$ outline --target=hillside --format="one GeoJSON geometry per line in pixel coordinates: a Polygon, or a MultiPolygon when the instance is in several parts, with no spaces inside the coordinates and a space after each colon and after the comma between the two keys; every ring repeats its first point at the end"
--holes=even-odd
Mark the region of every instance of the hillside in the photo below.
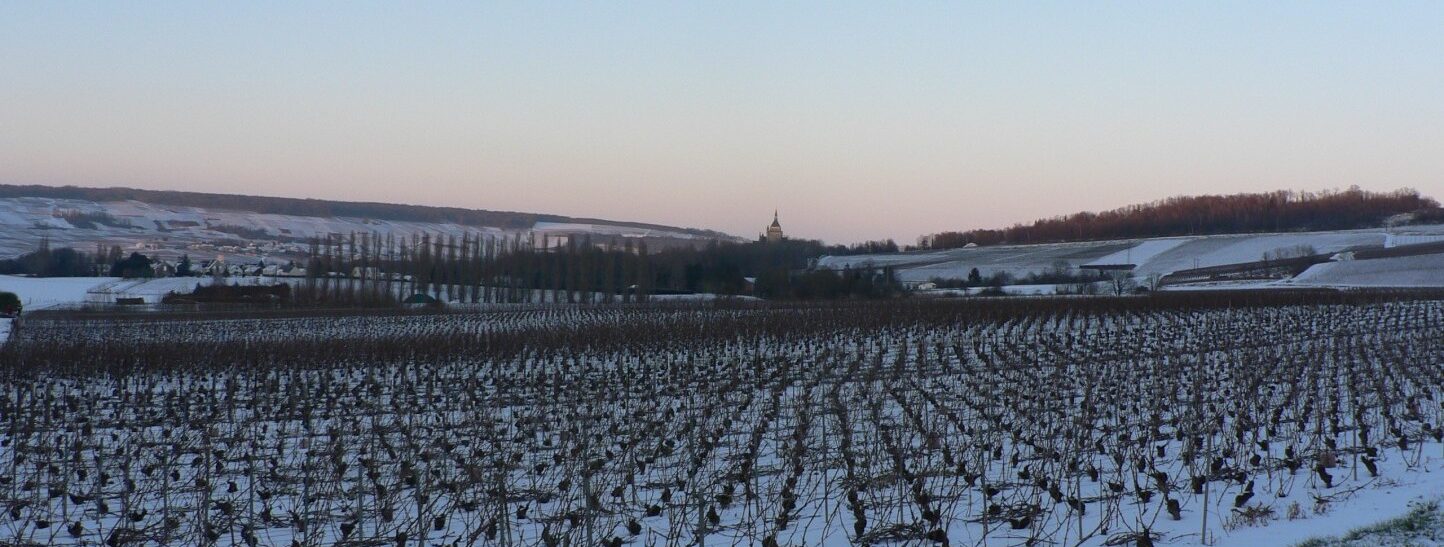
{"type": "Polygon", "coordinates": [[[71,247],[88,251],[99,245],[149,250],[152,254],[205,256],[219,253],[247,259],[299,254],[309,239],[330,234],[371,233],[404,238],[423,233],[460,237],[464,232],[484,236],[535,239],[537,244],[587,238],[596,243],[646,242],[651,249],[693,245],[712,240],[734,241],[732,236],[713,231],[648,224],[542,214],[410,205],[129,189],[0,185],[0,258],[12,257],[35,249],[41,240],[48,239],[53,247],[71,247]]]}
{"type": "Polygon", "coordinates": [[[1051,243],[1156,237],[1279,232],[1341,230],[1382,227],[1392,219],[1410,222],[1444,221],[1444,212],[1437,201],[1410,189],[1381,193],[1364,191],[1354,187],[1344,191],[1327,191],[1315,193],[1283,191],[1224,195],[1183,196],[1101,212],[1085,212],[1039,220],[1002,229],[987,229],[940,233],[925,237],[926,246],[933,249],[959,248],[970,244],[981,245],[1051,243]]]}
{"type": "Polygon", "coordinates": [[[1350,230],[1192,236],[1018,245],[994,245],[950,249],[821,257],[816,267],[832,270],[889,267],[904,284],[915,285],[938,279],[951,280],[964,279],[975,267],[983,277],[1003,274],[1019,279],[1057,269],[1073,272],[1126,272],[1136,283],[1145,284],[1150,279],[1176,280],[1192,271],[1218,269],[1220,274],[1234,273],[1279,286],[1380,287],[1444,287],[1444,262],[1439,261],[1444,243],[1444,225],[1436,224],[1350,230]],[[1259,262],[1313,256],[1318,264],[1294,277],[1286,275],[1258,276],[1249,266],[1259,262]]]}
{"type": "Polygon", "coordinates": [[[713,231],[644,223],[569,217],[558,215],[402,204],[339,201],[280,197],[134,189],[121,187],[91,188],[70,186],[10,185],[0,184],[0,198],[34,197],[96,202],[138,201],[156,205],[308,217],[342,217],[425,223],[447,223],[465,226],[528,229],[537,222],[587,224],[659,230],[726,239],[731,236],[713,231]]]}

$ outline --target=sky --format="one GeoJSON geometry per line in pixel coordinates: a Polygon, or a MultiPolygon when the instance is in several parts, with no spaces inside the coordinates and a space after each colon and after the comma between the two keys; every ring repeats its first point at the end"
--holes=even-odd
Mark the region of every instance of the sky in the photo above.
{"type": "Polygon", "coordinates": [[[111,186],[406,203],[561,214],[715,229],[750,238],[762,230],[776,208],[789,235],[842,243],[889,237],[907,244],[923,233],[999,226],[1083,210],[1101,210],[1183,194],[1360,187],[1379,191],[1409,186],[1444,200],[1444,2],[691,2],[49,2],[0,0],[0,183],[111,186]]]}

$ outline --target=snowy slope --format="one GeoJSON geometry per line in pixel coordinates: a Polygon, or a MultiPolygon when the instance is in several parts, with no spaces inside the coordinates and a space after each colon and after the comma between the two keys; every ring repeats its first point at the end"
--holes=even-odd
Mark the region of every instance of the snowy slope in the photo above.
{"type": "MultiPolygon", "coordinates": [[[[1132,274],[1139,279],[1188,269],[1259,261],[1266,257],[1295,256],[1301,253],[1327,254],[1356,249],[1372,249],[1444,240],[1444,225],[1325,232],[1222,235],[1141,239],[1137,240],[978,247],[935,251],[823,257],[817,262],[820,268],[834,269],[887,266],[894,268],[899,279],[905,282],[922,282],[932,278],[963,279],[975,267],[984,276],[1005,271],[1017,277],[1051,269],[1060,263],[1072,267],[1137,265],[1132,274]]],[[[1397,276],[1425,276],[1406,286],[1422,286],[1432,282],[1427,272],[1411,274],[1391,274],[1397,276]]],[[[1333,275],[1347,275],[1366,267],[1354,266],[1333,275]]],[[[1410,268],[1394,264],[1389,269],[1410,268]]],[[[1403,281],[1387,281],[1393,286],[1403,281]]],[[[1335,278],[1327,283],[1340,283],[1335,278]]]]}
{"type": "Polygon", "coordinates": [[[1367,260],[1338,261],[1315,265],[1294,278],[1291,284],[1317,286],[1373,287],[1444,287],[1444,254],[1423,255],[1367,260]]]}
{"type": "Polygon", "coordinates": [[[1260,261],[1267,255],[1276,256],[1305,249],[1313,251],[1307,254],[1334,253],[1358,247],[1383,247],[1387,234],[1382,231],[1319,232],[1288,234],[1230,235],[1202,237],[1190,240],[1152,257],[1148,261],[1140,263],[1135,273],[1142,275],[1158,274],[1163,275],[1179,270],[1260,261]]]}
{"type": "Polygon", "coordinates": [[[1385,246],[1390,248],[1400,246],[1444,242],[1444,234],[1436,235],[1406,234],[1390,234],[1386,241],[1385,246]]]}
{"type": "Polygon", "coordinates": [[[1169,238],[1165,239],[1145,240],[1122,251],[1116,252],[1092,261],[1085,265],[1089,266],[1137,265],[1149,262],[1159,255],[1172,250],[1184,244],[1191,242],[1194,238],[1169,238]]]}
{"type": "Polygon", "coordinates": [[[834,269],[889,266],[896,268],[897,277],[904,282],[920,282],[935,278],[966,278],[971,269],[977,268],[981,275],[987,276],[997,272],[1005,272],[1017,276],[1049,270],[1060,264],[1076,267],[1128,248],[1135,242],[1087,242],[1031,245],[1010,245],[966,248],[941,251],[822,257],[817,263],[820,268],[834,269]]]}
{"type": "Polygon", "coordinates": [[[306,239],[331,234],[374,233],[384,237],[407,238],[424,233],[459,238],[463,236],[500,238],[542,232],[557,234],[589,234],[622,237],[642,237],[678,240],[709,240],[718,236],[681,228],[633,226],[596,223],[538,223],[534,226],[504,228],[488,226],[466,226],[453,223],[401,221],[365,218],[316,217],[162,205],[137,201],[101,202],[69,199],[20,197],[0,199],[0,257],[10,257],[34,250],[41,239],[49,238],[53,247],[69,246],[89,251],[98,243],[137,249],[167,249],[166,255],[189,251],[193,255],[207,257],[216,254],[245,258],[303,253],[306,239]],[[73,222],[66,219],[78,213],[84,217],[73,222]]]}

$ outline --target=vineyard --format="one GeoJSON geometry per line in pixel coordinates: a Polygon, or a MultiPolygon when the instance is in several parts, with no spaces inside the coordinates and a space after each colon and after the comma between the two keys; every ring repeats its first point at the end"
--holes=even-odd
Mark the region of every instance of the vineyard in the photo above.
{"type": "Polygon", "coordinates": [[[1321,519],[1356,495],[1438,471],[1444,442],[1444,299],[1394,294],[1255,296],[1222,294],[1185,297],[848,302],[825,305],[583,306],[472,313],[209,316],[39,316],[29,319],[0,355],[0,543],[12,545],[606,545],[1108,545],[1207,544],[1272,520],[1321,519]]]}

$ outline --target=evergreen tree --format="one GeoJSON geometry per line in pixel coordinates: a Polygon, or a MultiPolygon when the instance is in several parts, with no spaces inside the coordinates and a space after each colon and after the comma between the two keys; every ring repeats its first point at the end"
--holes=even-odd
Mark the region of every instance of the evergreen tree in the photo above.
{"type": "Polygon", "coordinates": [[[130,255],[130,256],[113,264],[110,273],[112,277],[133,278],[146,278],[155,276],[152,267],[152,260],[144,255],[137,252],[130,255]]]}
{"type": "Polygon", "coordinates": [[[12,292],[0,292],[0,314],[11,316],[16,316],[22,311],[23,307],[22,303],[18,295],[12,292]]]}

